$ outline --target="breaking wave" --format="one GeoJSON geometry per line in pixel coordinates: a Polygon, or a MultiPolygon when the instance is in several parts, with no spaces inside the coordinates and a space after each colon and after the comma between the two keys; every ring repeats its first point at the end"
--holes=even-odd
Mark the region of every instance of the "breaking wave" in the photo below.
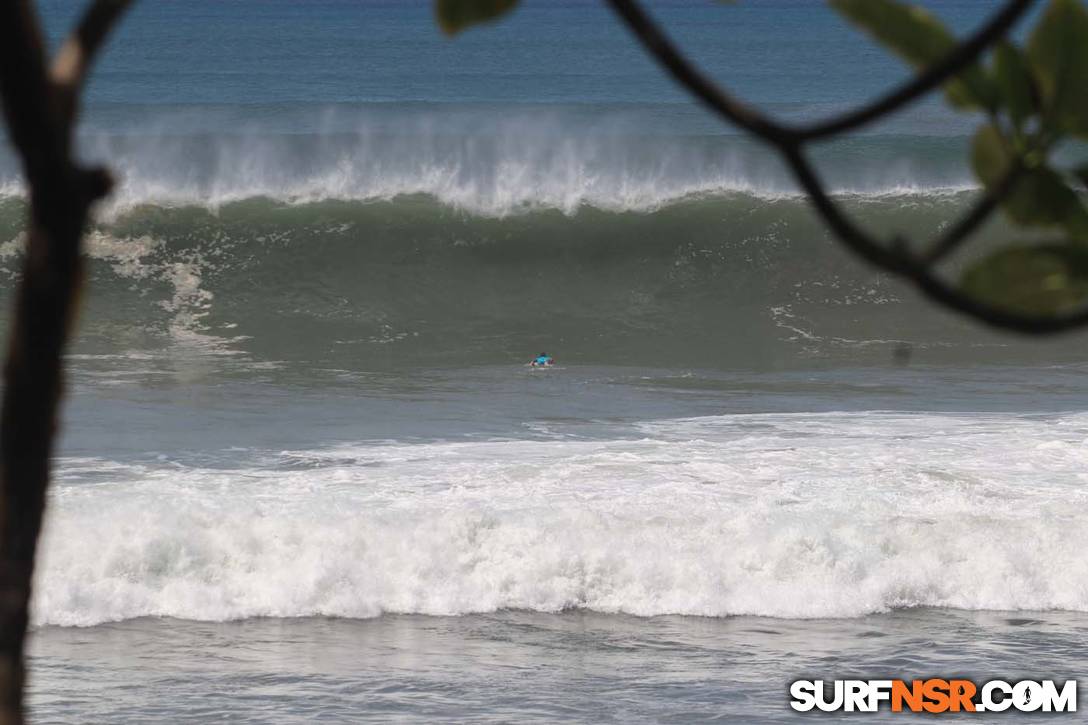
{"type": "MultiPolygon", "coordinates": [[[[475,215],[502,216],[530,210],[555,209],[571,214],[586,206],[608,211],[651,211],[686,198],[735,192],[773,198],[797,193],[789,173],[768,150],[743,137],[725,134],[717,124],[691,121],[689,108],[671,106],[625,107],[477,106],[436,109],[422,104],[379,104],[360,108],[293,111],[289,108],[240,109],[220,107],[142,111],[130,108],[92,124],[80,136],[81,154],[112,167],[122,181],[105,213],[116,213],[142,204],[218,206],[257,197],[299,203],[329,200],[391,200],[404,195],[428,195],[440,203],[475,215]]],[[[842,193],[876,196],[957,191],[975,187],[966,165],[966,140],[960,136],[873,135],[827,144],[815,152],[830,187],[842,193]]],[[[0,189],[10,194],[18,190],[15,160],[0,153],[0,189]]]]}
{"type": "MultiPolygon", "coordinates": [[[[887,360],[889,345],[906,344],[967,351],[999,341],[939,314],[920,315],[914,295],[842,254],[771,154],[740,137],[716,134],[676,115],[676,108],[473,106],[468,109],[378,104],[320,118],[309,111],[215,107],[163,112],[123,108],[115,120],[101,119],[79,139],[83,155],[114,167],[122,181],[91,233],[92,281],[78,354],[217,358],[216,369],[233,365],[315,363],[354,368],[486,364],[524,358],[525,350],[548,345],[587,363],[778,367],[816,359],[887,360]]],[[[870,229],[924,241],[962,211],[975,191],[963,164],[964,138],[957,136],[868,135],[820,147],[818,162],[845,205],[870,229]]],[[[17,275],[23,207],[13,161],[0,158],[0,275],[17,275]]],[[[1008,237],[999,223],[986,232],[993,242],[1008,237]]]]}
{"type": "Polygon", "coordinates": [[[446,443],[382,443],[251,455],[244,468],[200,468],[167,461],[125,464],[95,459],[66,459],[54,494],[33,606],[38,624],[87,625],[150,615],[204,620],[315,616],[372,617],[391,612],[454,615],[510,608],[550,612],[574,608],[645,615],[852,617],[913,605],[998,610],[1088,610],[1085,457],[1088,421],[1082,414],[1051,416],[842,413],[729,416],[645,423],[638,439],[597,441],[501,441],[446,443]]]}
{"type": "MultiPolygon", "coordinates": [[[[801,199],[730,194],[681,201],[652,212],[619,212],[583,207],[573,215],[550,209],[503,217],[472,215],[424,196],[402,197],[386,202],[334,201],[294,204],[255,198],[217,208],[140,206],[99,225],[89,236],[92,276],[83,339],[103,353],[124,324],[124,343],[146,351],[171,345],[182,338],[237,341],[236,349],[275,359],[310,360],[341,356],[377,365],[443,359],[456,364],[499,361],[546,340],[588,360],[630,359],[671,351],[688,364],[740,362],[744,356],[795,354],[796,350],[774,350],[784,337],[860,339],[916,338],[941,331],[904,313],[900,290],[840,254],[801,199]],[[704,334],[707,329],[724,330],[722,337],[704,334]],[[860,306],[869,310],[863,320],[854,312],[860,306]]],[[[960,195],[910,195],[851,201],[857,212],[884,226],[907,226],[925,235],[933,231],[963,203],[960,195]]],[[[0,213],[11,237],[0,249],[0,272],[12,278],[18,271],[20,204],[10,200],[0,213]]]]}
{"type": "MultiPolygon", "coordinates": [[[[353,368],[489,364],[523,358],[527,349],[550,346],[586,363],[778,367],[816,359],[887,360],[890,349],[901,342],[975,356],[980,346],[1009,343],[930,310],[909,291],[846,256],[800,197],[730,192],[681,199],[650,211],[615,211],[582,205],[573,213],[551,208],[498,216],[473,214],[428,195],[398,196],[388,201],[329,200],[299,203],[257,197],[212,207],[140,204],[101,221],[90,233],[91,281],[78,353],[213,354],[223,361],[314,363],[353,368]]],[[[849,210],[872,229],[928,239],[966,206],[972,192],[843,195],[849,210]]],[[[0,246],[0,274],[12,279],[18,274],[22,201],[0,201],[0,231],[10,240],[0,246]]],[[[997,226],[986,235],[993,242],[1007,237],[997,226]]]]}

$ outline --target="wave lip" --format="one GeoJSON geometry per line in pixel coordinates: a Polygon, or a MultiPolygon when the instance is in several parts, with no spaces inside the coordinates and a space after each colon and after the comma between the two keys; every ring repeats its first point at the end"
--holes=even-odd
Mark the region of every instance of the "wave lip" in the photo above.
{"type": "Polygon", "coordinates": [[[204,620],[314,616],[375,617],[387,612],[455,615],[511,608],[550,612],[573,608],[641,615],[852,617],[903,607],[926,606],[1000,610],[1057,609],[1088,611],[1088,529],[1080,479],[1088,417],[1052,418],[886,414],[736,416],[649,424],[644,440],[381,444],[285,453],[243,471],[125,465],[95,460],[66,462],[66,483],[55,493],[33,608],[37,625],[88,625],[149,615],[204,620]],[[994,460],[993,445],[1017,440],[1018,466],[994,460]],[[115,483],[83,487],[80,477],[104,475],[115,483]]]}
{"type": "MultiPolygon", "coordinates": [[[[197,132],[171,116],[149,120],[142,132],[87,130],[79,137],[83,157],[112,167],[122,180],[106,211],[114,214],[147,204],[215,207],[257,197],[293,203],[339,200],[386,201],[404,196],[427,195],[446,205],[472,214],[495,217],[549,208],[571,214],[586,206],[607,211],[653,211],[680,200],[735,193],[771,198],[798,195],[795,181],[775,156],[748,139],[714,134],[669,132],[663,123],[651,124],[619,114],[549,109],[500,109],[452,112],[408,108],[386,113],[366,111],[351,119],[304,125],[298,133],[250,122],[238,123],[233,133],[197,132]]],[[[875,137],[828,145],[817,160],[830,188],[837,193],[870,196],[941,193],[976,188],[963,160],[963,138],[875,137]]],[[[17,164],[0,154],[0,196],[17,193],[17,164]]]]}
{"type": "MultiPolygon", "coordinates": [[[[504,219],[511,216],[553,211],[572,217],[583,211],[650,213],[702,201],[728,201],[739,198],[768,202],[806,199],[788,180],[770,181],[727,176],[663,182],[652,178],[608,179],[587,173],[587,178],[539,180],[519,188],[503,179],[462,185],[450,181],[454,172],[433,169],[420,178],[384,178],[381,182],[330,176],[297,178],[276,183],[264,182],[221,183],[213,185],[183,184],[130,176],[109,199],[96,207],[96,219],[107,225],[122,221],[134,212],[153,210],[202,209],[214,214],[231,205],[266,203],[274,206],[297,207],[327,203],[412,203],[421,201],[478,218],[504,219]]],[[[923,201],[954,200],[980,187],[970,181],[927,183],[893,180],[878,186],[841,186],[828,189],[829,194],[849,202],[902,201],[905,205],[923,201]]],[[[0,180],[0,202],[25,200],[25,192],[19,179],[0,180]]]]}

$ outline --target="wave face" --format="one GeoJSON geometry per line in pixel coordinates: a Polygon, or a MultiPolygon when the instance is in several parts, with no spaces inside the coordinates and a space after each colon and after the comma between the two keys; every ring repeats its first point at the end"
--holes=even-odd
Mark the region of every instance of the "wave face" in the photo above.
{"type": "Polygon", "coordinates": [[[550,612],[573,608],[647,615],[849,617],[911,606],[1088,611],[1086,547],[1088,543],[1083,468],[1088,419],[1082,414],[1047,416],[862,413],[723,416],[641,424],[641,435],[631,440],[380,443],[268,454],[241,470],[157,463],[123,464],[96,459],[68,460],[54,498],[33,611],[39,624],[84,625],[148,615],[215,621],[263,616],[372,617],[387,612],[453,615],[510,608],[550,612]],[[993,454],[994,446],[1017,440],[1017,464],[993,454]]]}
{"type": "MultiPolygon", "coordinates": [[[[209,208],[141,204],[100,223],[90,234],[91,282],[77,353],[175,357],[203,354],[223,365],[258,362],[372,368],[496,363],[525,358],[526,351],[549,346],[568,360],[606,364],[725,366],[780,366],[815,360],[887,361],[890,348],[905,341],[938,355],[983,356],[992,345],[1010,344],[937,313],[909,291],[875,275],[842,253],[800,198],[730,193],[679,200],[652,211],[614,211],[582,206],[573,214],[550,208],[497,217],[467,213],[427,196],[398,197],[390,201],[331,200],[292,204],[260,197],[209,208]]],[[[968,192],[843,197],[853,213],[872,227],[926,237],[964,208],[968,192]]],[[[19,266],[22,201],[0,202],[0,223],[10,240],[0,248],[0,272],[13,279],[19,266]]],[[[1074,356],[1077,350],[1067,345],[1037,349],[1074,356]]]]}
{"type": "MultiPolygon", "coordinates": [[[[968,357],[1000,341],[921,308],[911,293],[846,258],[796,192],[788,174],[769,153],[742,138],[709,133],[707,119],[675,104],[554,106],[498,105],[443,106],[396,103],[328,108],[324,113],[289,106],[100,109],[79,139],[82,154],[116,168],[122,182],[91,233],[92,285],[78,353],[96,355],[211,357],[217,370],[250,363],[368,368],[506,362],[545,346],[583,362],[711,366],[781,366],[814,359],[887,361],[890,347],[904,343],[968,357]]],[[[897,132],[864,136],[820,147],[818,160],[830,186],[864,225],[925,240],[961,212],[974,192],[962,161],[964,137],[897,132]]],[[[16,274],[23,209],[14,163],[0,160],[0,273],[16,274]]],[[[995,242],[1008,237],[997,224],[987,234],[995,242]]]]}

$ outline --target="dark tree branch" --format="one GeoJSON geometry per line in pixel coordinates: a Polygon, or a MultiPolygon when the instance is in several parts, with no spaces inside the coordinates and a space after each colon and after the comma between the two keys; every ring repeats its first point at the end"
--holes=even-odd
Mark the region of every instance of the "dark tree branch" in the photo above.
{"type": "Polygon", "coordinates": [[[996,209],[1001,200],[1011,189],[1019,175],[1019,169],[1015,168],[1007,175],[998,186],[983,193],[982,197],[954,224],[934,240],[932,244],[921,256],[920,261],[923,265],[931,267],[941,261],[967,240],[971,234],[989,218],[996,209]]]}
{"type": "Polygon", "coordinates": [[[651,54],[670,74],[673,78],[716,112],[734,124],[779,147],[795,145],[798,140],[793,132],[758,111],[732,96],[688,61],[672,42],[643,10],[640,5],[632,0],[607,0],[615,11],[651,54]]]}
{"type": "Polygon", "coordinates": [[[928,68],[909,81],[870,104],[850,111],[841,116],[796,129],[796,133],[805,141],[815,140],[853,130],[884,117],[936,88],[956,74],[978,60],[987,49],[1005,36],[1008,32],[1037,0],[1011,0],[989,22],[964,42],[958,45],[940,62],[928,68]]]}
{"type": "MultiPolygon", "coordinates": [[[[984,303],[970,297],[932,273],[927,264],[910,256],[900,247],[887,247],[876,243],[847,216],[826,192],[822,183],[811,166],[799,151],[795,151],[785,157],[816,210],[840,240],[858,255],[887,271],[910,280],[928,298],[950,309],[970,316],[990,326],[1032,335],[1043,335],[1070,330],[1088,325],[1088,309],[1081,309],[1061,315],[1048,316],[1026,315],[984,303]]],[[[954,232],[961,230],[965,236],[985,217],[976,207],[954,228],[954,232]]],[[[979,207],[988,207],[985,197],[979,207]]]]}
{"type": "Polygon", "coordinates": [[[858,227],[830,196],[802,150],[804,143],[833,136],[881,118],[943,83],[975,61],[1020,19],[1035,0],[1010,0],[994,18],[968,40],[954,48],[944,60],[871,105],[854,110],[838,118],[808,126],[785,126],[732,96],[690,62],[641,7],[636,0],[606,0],[655,59],[679,83],[724,119],[746,130],[779,151],[815,209],[839,239],[855,254],[885,271],[910,280],[928,298],[948,308],[967,315],[993,327],[1031,334],[1048,334],[1088,325],[1088,308],[1057,316],[1025,315],[970,298],[932,272],[932,266],[953,251],[992,214],[1001,198],[1009,192],[1017,174],[1014,169],[998,188],[986,193],[962,218],[930,244],[927,251],[917,258],[905,243],[883,244],[858,227]]]}
{"type": "Polygon", "coordinates": [[[65,45],[50,75],[39,25],[31,0],[0,0],[0,100],[13,144],[21,160],[30,200],[25,261],[17,293],[4,373],[3,401],[0,407],[0,725],[23,723],[24,649],[35,557],[46,501],[59,404],[63,387],[61,358],[73,316],[81,278],[81,239],[91,204],[110,190],[109,176],[102,170],[80,168],[71,155],[77,97],[91,60],[128,2],[98,0],[89,10],[72,39],[65,45]]]}
{"type": "Polygon", "coordinates": [[[850,111],[841,116],[806,126],[796,126],[781,124],[734,97],[692,64],[635,0],[606,0],[651,54],[677,81],[714,110],[735,124],[776,145],[794,145],[839,134],[875,121],[904,106],[937,87],[974,62],[994,43],[1002,38],[1037,0],[1012,0],[987,24],[967,40],[955,47],[947,57],[871,104],[850,111]]]}
{"type": "Polygon", "coordinates": [[[826,192],[822,182],[800,149],[790,149],[784,153],[785,160],[815,209],[837,236],[855,253],[871,263],[884,269],[900,275],[912,276],[914,266],[907,254],[907,250],[900,245],[890,247],[877,243],[852,222],[826,192]]]}
{"type": "Polygon", "coordinates": [[[43,180],[47,171],[61,166],[65,153],[61,143],[63,135],[52,111],[53,100],[45,64],[43,39],[33,7],[27,0],[4,0],[0,5],[0,91],[5,102],[2,107],[13,145],[21,158],[29,187],[43,180]]]}

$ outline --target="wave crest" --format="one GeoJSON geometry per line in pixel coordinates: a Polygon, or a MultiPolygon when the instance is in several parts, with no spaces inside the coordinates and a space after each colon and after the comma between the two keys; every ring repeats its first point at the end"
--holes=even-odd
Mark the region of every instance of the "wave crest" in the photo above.
{"type": "MultiPolygon", "coordinates": [[[[85,131],[80,138],[81,154],[112,167],[122,181],[108,207],[112,214],[145,204],[220,206],[258,196],[294,204],[328,200],[389,200],[406,195],[429,195],[445,205],[477,215],[502,216],[531,210],[554,209],[571,214],[586,206],[608,211],[652,211],[687,198],[740,192],[770,198],[797,194],[794,180],[773,154],[750,140],[730,135],[679,132],[671,128],[670,114],[650,119],[632,111],[514,107],[436,111],[416,107],[358,110],[350,118],[285,122],[223,119],[221,128],[233,128],[233,133],[210,132],[207,124],[189,129],[181,112],[127,124],[121,132],[85,131]],[[287,133],[281,126],[304,129],[287,133]]],[[[917,192],[936,193],[975,188],[964,162],[964,141],[960,138],[875,136],[826,145],[815,155],[831,187],[836,193],[879,196],[917,192]]],[[[15,165],[0,158],[0,191],[13,192],[15,165]]]]}

